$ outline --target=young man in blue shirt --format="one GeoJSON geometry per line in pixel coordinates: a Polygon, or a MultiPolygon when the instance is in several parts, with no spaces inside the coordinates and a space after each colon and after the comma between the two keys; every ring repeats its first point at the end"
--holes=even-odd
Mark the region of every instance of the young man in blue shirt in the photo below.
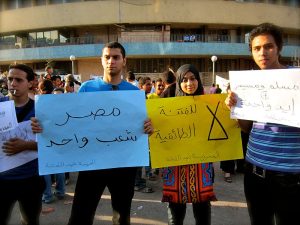
{"type": "MultiPolygon", "coordinates": [[[[136,176],[137,167],[129,167],[125,168],[118,168],[101,170],[87,171],[79,171],[75,192],[70,219],[68,225],[91,225],[93,224],[95,212],[104,190],[107,186],[111,194],[111,202],[113,210],[113,224],[128,225],[130,224],[130,216],[131,204],[134,193],[135,176],[136,176]]],[[[102,55],[101,60],[104,71],[103,79],[90,80],[82,84],[78,92],[87,92],[127,90],[139,90],[137,87],[123,80],[121,75],[122,71],[126,64],[125,48],[119,42],[112,42],[105,45],[102,51],[102,55]]],[[[153,128],[150,120],[146,120],[144,123],[144,132],[148,134],[153,134],[153,128]]],[[[36,120],[32,120],[32,128],[34,132],[41,132],[41,128],[36,120]]]]}
{"type": "MultiPolygon", "coordinates": [[[[38,167],[37,152],[36,157],[29,161],[11,169],[1,172],[0,173],[0,225],[7,225],[14,205],[18,201],[20,208],[22,224],[35,225],[39,225],[39,218],[42,206],[42,194],[45,186],[44,179],[38,175],[38,167]]],[[[28,66],[20,64],[10,66],[8,77],[8,88],[10,93],[9,98],[5,98],[0,99],[5,101],[10,99],[14,101],[17,117],[19,123],[30,120],[35,115],[34,106],[34,101],[27,96],[35,76],[33,70],[28,66]]],[[[37,143],[33,140],[24,140],[20,137],[15,137],[4,142],[1,150],[7,157],[15,157],[16,162],[20,158],[22,161],[22,155],[18,155],[24,151],[37,151],[37,143]]]]}

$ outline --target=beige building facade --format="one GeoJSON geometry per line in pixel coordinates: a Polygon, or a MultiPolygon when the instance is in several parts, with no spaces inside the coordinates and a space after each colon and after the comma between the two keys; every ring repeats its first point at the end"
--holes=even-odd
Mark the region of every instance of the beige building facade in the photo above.
{"type": "Polygon", "coordinates": [[[19,62],[28,63],[37,71],[41,71],[48,64],[53,65],[57,73],[72,73],[70,54],[75,56],[75,74],[81,74],[83,80],[87,80],[93,75],[101,75],[103,71],[100,62],[101,49],[104,43],[111,41],[119,41],[126,47],[128,63],[124,71],[131,70],[138,74],[145,74],[158,75],[169,68],[177,69],[181,64],[188,63],[195,64],[204,77],[207,84],[211,83],[212,64],[211,56],[216,55],[218,59],[216,63],[216,73],[225,74],[230,70],[251,69],[255,68],[248,50],[247,37],[248,32],[255,26],[264,22],[271,22],[283,28],[285,45],[281,60],[286,64],[298,66],[300,53],[300,3],[296,0],[176,0],[97,0],[92,1],[76,0],[2,0],[0,4],[0,68],[5,71],[10,63],[19,62]]]}

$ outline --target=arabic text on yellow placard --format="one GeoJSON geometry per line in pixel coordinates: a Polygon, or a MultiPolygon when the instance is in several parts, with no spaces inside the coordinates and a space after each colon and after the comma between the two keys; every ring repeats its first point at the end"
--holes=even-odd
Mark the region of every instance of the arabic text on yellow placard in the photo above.
{"type": "Polygon", "coordinates": [[[147,100],[146,104],[148,115],[151,119],[156,132],[150,138],[151,165],[153,168],[200,163],[205,162],[211,162],[243,158],[240,130],[236,121],[230,119],[230,112],[224,103],[226,96],[225,94],[215,94],[213,95],[191,96],[168,98],[164,98],[147,100]]]}

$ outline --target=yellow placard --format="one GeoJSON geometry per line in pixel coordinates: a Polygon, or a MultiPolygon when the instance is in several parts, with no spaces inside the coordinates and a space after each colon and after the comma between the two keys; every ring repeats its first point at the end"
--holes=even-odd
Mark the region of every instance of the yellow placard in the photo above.
{"type": "Polygon", "coordinates": [[[146,101],[148,115],[152,122],[155,132],[150,137],[150,146],[151,164],[152,168],[158,168],[170,166],[183,165],[207,162],[211,162],[243,158],[240,128],[235,120],[230,120],[230,112],[224,103],[227,94],[211,94],[213,95],[190,96],[168,98],[152,99],[146,101]]]}

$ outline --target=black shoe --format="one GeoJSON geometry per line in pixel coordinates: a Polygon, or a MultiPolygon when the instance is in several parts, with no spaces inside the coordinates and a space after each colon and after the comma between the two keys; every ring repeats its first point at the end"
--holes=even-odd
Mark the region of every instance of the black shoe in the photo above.
{"type": "Polygon", "coordinates": [[[54,197],[55,195],[58,200],[63,200],[64,199],[64,195],[60,195],[55,192],[54,193],[54,197]]]}
{"type": "Polygon", "coordinates": [[[138,184],[140,185],[136,185],[134,188],[135,191],[139,191],[145,188],[147,186],[144,184],[138,184]]]}

